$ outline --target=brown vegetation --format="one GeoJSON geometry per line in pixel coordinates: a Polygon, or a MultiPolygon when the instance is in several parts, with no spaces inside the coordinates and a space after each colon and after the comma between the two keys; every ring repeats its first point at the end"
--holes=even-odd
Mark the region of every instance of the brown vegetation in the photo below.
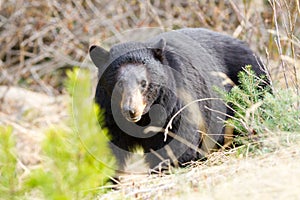
{"type": "Polygon", "coordinates": [[[284,0],[272,0],[266,1],[260,0],[240,1],[236,0],[220,1],[194,1],[166,0],[162,1],[154,0],[139,1],[101,0],[89,0],[85,1],[69,0],[58,1],[20,0],[4,0],[0,6],[1,11],[0,38],[0,56],[1,60],[0,67],[1,71],[0,78],[0,84],[14,85],[18,84],[53,95],[62,90],[60,77],[64,77],[64,72],[58,69],[76,66],[80,66],[87,55],[88,48],[91,43],[98,43],[113,35],[117,35],[128,29],[147,27],[159,27],[165,29],[175,29],[185,27],[205,27],[237,37],[249,43],[252,48],[258,52],[268,66],[272,66],[276,76],[279,72],[285,72],[283,76],[288,84],[297,84],[295,68],[300,66],[296,59],[299,54],[299,42],[297,37],[300,33],[299,12],[299,2],[295,0],[290,1],[284,0]]]}

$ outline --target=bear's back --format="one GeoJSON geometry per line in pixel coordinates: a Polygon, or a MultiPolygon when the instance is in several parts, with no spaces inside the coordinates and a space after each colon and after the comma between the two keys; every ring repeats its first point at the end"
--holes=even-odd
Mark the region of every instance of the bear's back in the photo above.
{"type": "Polygon", "coordinates": [[[167,39],[167,44],[171,47],[172,51],[174,51],[179,54],[186,53],[186,57],[193,56],[204,56],[202,62],[206,62],[207,60],[214,61],[215,65],[218,65],[218,70],[224,73],[236,84],[238,84],[237,74],[247,65],[251,65],[253,69],[257,75],[266,74],[262,69],[262,64],[259,58],[257,58],[253,52],[246,43],[230,36],[212,31],[202,28],[185,28],[181,29],[172,31],[161,34],[159,37],[163,37],[167,39]],[[198,52],[194,52],[196,48],[198,52]]]}

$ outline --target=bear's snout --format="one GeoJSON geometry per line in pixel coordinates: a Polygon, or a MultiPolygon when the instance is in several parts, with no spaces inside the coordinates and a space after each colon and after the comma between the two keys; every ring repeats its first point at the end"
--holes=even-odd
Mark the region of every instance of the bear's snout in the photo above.
{"type": "Polygon", "coordinates": [[[141,93],[137,90],[133,91],[135,92],[124,92],[122,96],[121,107],[122,113],[125,118],[130,122],[138,122],[141,118],[144,113],[144,112],[146,105],[143,99],[144,99],[141,93]]]}
{"type": "Polygon", "coordinates": [[[136,109],[129,107],[125,107],[127,108],[123,108],[123,114],[126,119],[131,122],[136,122],[140,120],[141,118],[141,114],[139,114],[139,113],[136,109]]]}

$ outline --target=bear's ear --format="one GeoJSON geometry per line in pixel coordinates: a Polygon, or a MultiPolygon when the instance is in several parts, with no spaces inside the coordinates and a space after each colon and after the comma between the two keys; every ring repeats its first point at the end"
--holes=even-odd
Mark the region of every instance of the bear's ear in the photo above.
{"type": "Polygon", "coordinates": [[[154,53],[155,57],[156,57],[160,60],[162,59],[163,51],[165,50],[166,44],[166,40],[163,38],[162,38],[152,46],[152,49],[154,53]]]}
{"type": "Polygon", "coordinates": [[[103,48],[96,45],[92,45],[89,50],[89,53],[91,58],[93,62],[96,66],[98,68],[102,68],[107,62],[109,58],[109,52],[107,51],[103,48]]]}

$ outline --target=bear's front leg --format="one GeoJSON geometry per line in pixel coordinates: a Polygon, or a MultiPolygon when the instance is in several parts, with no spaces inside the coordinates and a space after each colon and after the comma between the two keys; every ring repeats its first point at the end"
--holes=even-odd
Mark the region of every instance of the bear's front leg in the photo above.
{"type": "Polygon", "coordinates": [[[177,166],[182,166],[189,161],[197,159],[198,155],[197,151],[198,153],[199,148],[194,144],[189,141],[185,140],[187,139],[179,136],[175,136],[175,140],[174,138],[170,138],[170,141],[164,143],[163,147],[159,149],[155,150],[151,147],[146,154],[146,161],[149,163],[150,169],[157,170],[159,171],[165,169],[169,169],[170,166],[179,167],[177,166]]]}

